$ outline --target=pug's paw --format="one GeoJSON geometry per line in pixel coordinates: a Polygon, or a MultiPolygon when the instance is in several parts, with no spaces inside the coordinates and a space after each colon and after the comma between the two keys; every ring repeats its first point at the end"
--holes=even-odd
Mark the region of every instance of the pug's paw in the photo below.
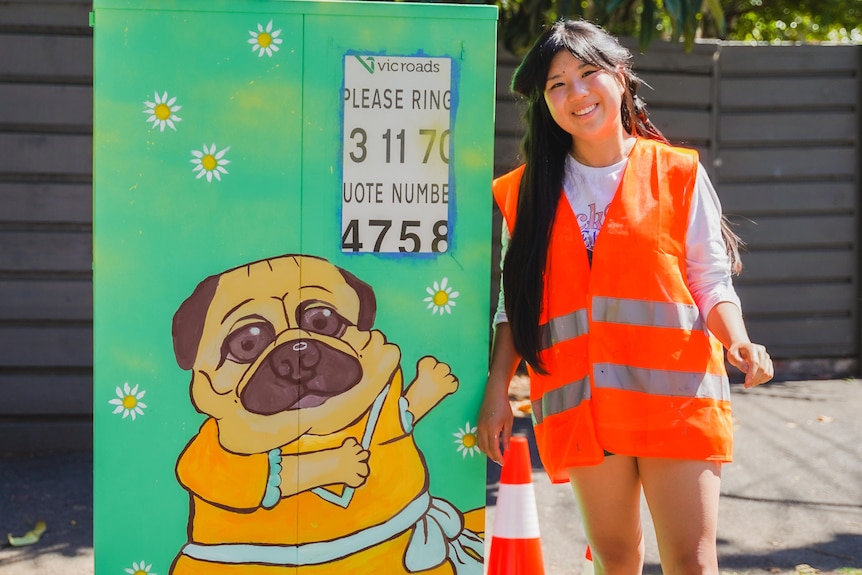
{"type": "Polygon", "coordinates": [[[350,487],[356,488],[364,484],[369,474],[370,470],[368,460],[370,456],[370,452],[366,450],[353,438],[347,438],[337,450],[337,456],[339,463],[338,469],[341,476],[339,482],[344,483],[350,487]]]}
{"type": "Polygon", "coordinates": [[[425,356],[418,361],[417,366],[417,382],[423,382],[423,385],[430,385],[444,395],[448,395],[457,391],[459,383],[457,377],[452,373],[451,368],[448,364],[442,362],[431,356],[425,356]]]}

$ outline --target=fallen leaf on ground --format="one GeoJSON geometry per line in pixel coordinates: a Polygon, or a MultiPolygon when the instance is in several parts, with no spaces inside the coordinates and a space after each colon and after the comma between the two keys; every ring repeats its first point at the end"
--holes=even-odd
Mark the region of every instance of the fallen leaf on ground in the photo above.
{"type": "Polygon", "coordinates": [[[515,416],[526,416],[531,414],[532,410],[532,406],[530,400],[520,400],[518,401],[512,401],[510,402],[513,408],[515,416]]]}
{"type": "Polygon", "coordinates": [[[10,533],[8,536],[9,544],[15,547],[30,545],[34,544],[39,541],[40,537],[46,530],[46,526],[45,522],[40,520],[37,523],[34,528],[21,537],[15,537],[10,533]]]}
{"type": "Polygon", "coordinates": [[[833,418],[829,416],[825,415],[822,415],[817,418],[819,422],[825,423],[829,423],[833,421],[833,418]]]}

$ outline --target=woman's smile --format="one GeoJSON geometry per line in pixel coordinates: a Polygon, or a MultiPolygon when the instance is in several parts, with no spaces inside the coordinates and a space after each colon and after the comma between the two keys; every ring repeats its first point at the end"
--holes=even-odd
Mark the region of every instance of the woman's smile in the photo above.
{"type": "Polygon", "coordinates": [[[544,90],[544,98],[550,113],[557,125],[572,137],[572,155],[587,165],[608,165],[622,158],[624,143],[628,136],[622,127],[621,114],[623,86],[621,78],[615,72],[578,59],[566,50],[561,50],[554,57],[549,68],[544,90]]]}
{"type": "Polygon", "coordinates": [[[576,110],[574,113],[575,116],[584,116],[588,114],[597,108],[598,106],[597,104],[593,104],[589,106],[580,110],[576,110]]]}

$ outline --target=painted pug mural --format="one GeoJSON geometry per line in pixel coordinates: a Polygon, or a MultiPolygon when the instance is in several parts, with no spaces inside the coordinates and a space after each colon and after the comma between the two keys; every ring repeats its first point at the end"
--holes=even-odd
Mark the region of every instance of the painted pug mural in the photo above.
{"type": "Polygon", "coordinates": [[[187,541],[170,567],[173,574],[376,573],[482,573],[482,508],[464,514],[430,493],[427,465],[412,436],[413,425],[459,386],[448,365],[431,356],[419,359],[414,380],[404,385],[400,349],[373,327],[377,305],[372,287],[320,257],[287,255],[250,263],[204,279],[179,308],[173,319],[174,350],[179,367],[192,372],[190,396],[195,408],[208,417],[180,455],[176,470],[178,481],[191,495],[187,541]]]}

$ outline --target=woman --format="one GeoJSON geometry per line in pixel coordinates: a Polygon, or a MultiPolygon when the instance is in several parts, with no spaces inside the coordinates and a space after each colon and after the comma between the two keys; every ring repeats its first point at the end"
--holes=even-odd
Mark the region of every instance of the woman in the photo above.
{"type": "Polygon", "coordinates": [[[515,73],[511,89],[525,100],[527,129],[522,148],[526,164],[494,181],[494,196],[504,216],[503,308],[497,315],[489,376],[478,421],[479,448],[499,464],[511,434],[513,420],[506,389],[521,359],[528,364],[536,439],[545,469],[553,482],[570,481],[581,509],[596,574],[639,574],[643,566],[644,548],[639,509],[642,488],[653,518],[664,574],[717,573],[716,536],[721,464],[731,461],[732,433],[729,386],[724,366],[724,346],[728,361],[745,373],[748,388],[772,379],[773,365],[764,347],[750,342],[731,281],[731,270],[738,270],[737,238],[724,226],[717,197],[694,151],[671,147],[647,118],[644,102],[636,95],[639,81],[630,68],[630,53],[602,29],[583,21],[559,21],[539,38],[515,73]]]}

